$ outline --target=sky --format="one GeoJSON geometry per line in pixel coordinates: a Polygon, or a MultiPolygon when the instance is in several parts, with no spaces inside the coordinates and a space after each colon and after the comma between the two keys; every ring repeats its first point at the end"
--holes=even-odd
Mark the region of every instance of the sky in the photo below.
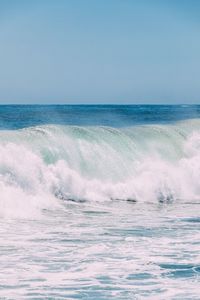
{"type": "Polygon", "coordinates": [[[200,103],[200,0],[28,0],[0,0],[0,104],[35,103],[52,104],[50,103],[89,104],[113,103],[120,104],[157,104],[200,103]]]}

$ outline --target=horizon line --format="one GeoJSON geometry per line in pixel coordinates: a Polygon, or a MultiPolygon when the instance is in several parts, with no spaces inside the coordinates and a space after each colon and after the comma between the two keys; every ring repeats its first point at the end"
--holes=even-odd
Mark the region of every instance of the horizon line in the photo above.
{"type": "Polygon", "coordinates": [[[144,105],[149,106],[147,105],[163,106],[167,106],[165,105],[172,106],[182,106],[200,105],[200,103],[155,103],[151,102],[153,103],[0,103],[0,106],[25,106],[27,105],[32,106],[36,106],[40,105],[45,106],[55,106],[57,105],[62,106],[66,105],[73,106],[107,106],[105,105],[110,106],[140,106],[144,105]]]}

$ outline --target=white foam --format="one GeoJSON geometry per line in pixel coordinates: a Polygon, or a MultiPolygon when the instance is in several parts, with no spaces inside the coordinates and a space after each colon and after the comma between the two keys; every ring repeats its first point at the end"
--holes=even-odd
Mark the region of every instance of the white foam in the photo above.
{"type": "Polygon", "coordinates": [[[110,201],[110,199],[130,199],[140,201],[169,201],[177,199],[199,199],[200,191],[200,137],[199,124],[197,120],[169,126],[143,126],[120,130],[103,127],[84,128],[64,126],[44,126],[16,131],[0,131],[1,140],[0,147],[0,215],[8,217],[33,217],[39,215],[43,209],[52,209],[59,203],[68,199],[92,201],[110,201]]]}

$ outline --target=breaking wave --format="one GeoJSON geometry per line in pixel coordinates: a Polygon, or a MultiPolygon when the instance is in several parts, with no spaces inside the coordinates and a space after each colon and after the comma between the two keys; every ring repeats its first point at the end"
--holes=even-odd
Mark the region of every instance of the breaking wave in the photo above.
{"type": "Polygon", "coordinates": [[[146,125],[120,129],[108,127],[87,127],[48,125],[16,130],[0,130],[0,215],[9,217],[37,215],[41,210],[59,206],[63,201],[110,201],[110,199],[120,200],[158,202],[170,202],[179,199],[191,199],[195,201],[200,199],[200,120],[189,120],[169,125],[146,125]]]}

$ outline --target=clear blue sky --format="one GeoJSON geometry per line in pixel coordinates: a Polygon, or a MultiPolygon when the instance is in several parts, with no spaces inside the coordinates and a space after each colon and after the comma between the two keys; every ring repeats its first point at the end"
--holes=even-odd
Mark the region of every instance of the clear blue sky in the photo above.
{"type": "Polygon", "coordinates": [[[0,103],[134,103],[200,103],[200,0],[29,0],[0,0],[0,103]]]}

